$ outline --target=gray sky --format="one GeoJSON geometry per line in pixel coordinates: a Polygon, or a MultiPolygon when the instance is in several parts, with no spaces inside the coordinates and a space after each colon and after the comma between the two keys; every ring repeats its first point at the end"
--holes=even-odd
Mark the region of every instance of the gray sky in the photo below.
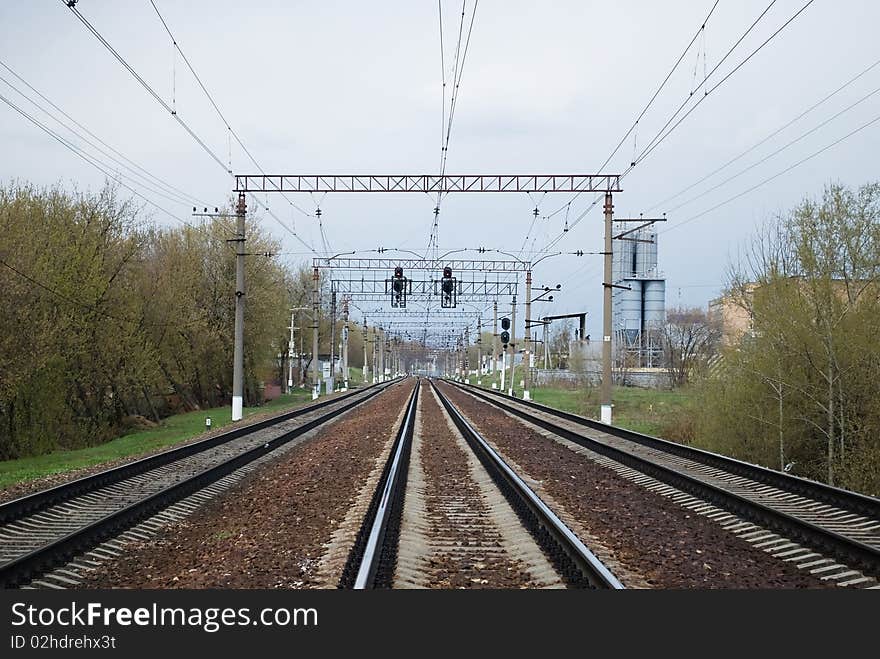
{"type": "MultiPolygon", "coordinates": [[[[155,0],[178,42],[238,135],[267,173],[436,173],[439,169],[441,137],[441,61],[437,2],[251,2],[155,0]]],[[[586,2],[480,1],[460,85],[448,156],[447,173],[594,173],[631,125],[700,25],[715,0],[586,2]]],[[[624,180],[614,208],[622,216],[665,212],[760,160],[880,87],[880,65],[737,163],[674,200],[657,205],[758,142],[879,59],[880,2],[817,0],[713,93],[624,180]]],[[[230,195],[231,180],[58,0],[0,1],[0,59],[79,122],[140,165],[205,203],[219,205],[230,195]]],[[[762,164],[675,211],[659,241],[660,264],[667,277],[667,305],[703,305],[719,292],[728,261],[757,225],[833,181],[855,186],[879,178],[880,121],[773,181],[678,228],[673,228],[785,169],[880,115],[880,92],[762,164]]],[[[78,9],[170,105],[174,72],[177,112],[224,161],[228,156],[226,130],[181,60],[173,58],[171,42],[148,0],[79,0],[78,9]]],[[[520,250],[538,201],[540,217],[528,243],[538,250],[562,230],[566,212],[542,219],[567,203],[572,195],[520,195],[451,195],[442,202],[440,250],[479,246],[520,250]]],[[[320,202],[328,240],[335,252],[398,246],[422,251],[427,245],[435,200],[425,195],[329,195],[320,202]]],[[[673,112],[711,69],[766,7],[770,0],[720,0],[704,32],[605,172],[618,173],[644,148],[673,112]]],[[[0,102],[0,178],[98,188],[105,177],[0,102]]],[[[535,315],[589,310],[589,332],[600,332],[601,256],[559,256],[537,266],[536,284],[565,284],[555,303],[534,310],[535,315]]],[[[778,0],[706,84],[713,86],[796,12],[807,0],[778,0]]],[[[595,251],[602,249],[601,203],[564,237],[556,249],[595,251]]],[[[322,249],[317,224],[279,197],[268,199],[272,210],[318,250],[322,249]]],[[[445,70],[451,80],[462,3],[443,0],[445,70]]],[[[263,222],[289,253],[305,250],[273,219],[263,222]]],[[[1,81],[0,93],[57,130],[62,130],[1,81]]],[[[233,141],[232,168],[240,174],[256,170],[233,141]]],[[[192,206],[143,193],[186,220],[192,206]]],[[[570,222],[588,207],[592,198],[583,194],[571,204],[570,222]]],[[[294,200],[311,214],[316,206],[307,194],[294,200]]],[[[173,225],[174,220],[155,210],[156,222],[173,225]]],[[[2,66],[0,76],[22,87],[2,66]]]]}

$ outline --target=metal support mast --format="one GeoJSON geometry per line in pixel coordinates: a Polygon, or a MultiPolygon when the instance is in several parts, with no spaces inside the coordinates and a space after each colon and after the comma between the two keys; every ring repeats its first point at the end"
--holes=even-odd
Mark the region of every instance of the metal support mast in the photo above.
{"type": "Polygon", "coordinates": [[[342,337],[343,351],[342,357],[343,379],[343,386],[346,391],[349,385],[348,356],[349,322],[349,317],[348,298],[343,298],[343,333],[342,337]]]}
{"type": "Polygon", "coordinates": [[[524,357],[524,382],[523,399],[527,401],[530,400],[530,389],[531,345],[531,318],[530,314],[531,304],[531,285],[532,281],[531,274],[531,268],[526,273],[526,282],[525,286],[526,292],[525,310],[524,357]]]}
{"type": "Polygon", "coordinates": [[[370,374],[370,370],[368,360],[368,352],[367,348],[368,342],[368,331],[366,318],[364,318],[363,327],[363,369],[362,373],[364,386],[368,385],[368,378],[370,374]]]}
{"type": "Polygon", "coordinates": [[[478,317],[476,341],[477,349],[477,384],[481,386],[482,366],[482,341],[481,337],[482,333],[482,316],[478,317]]]}
{"type": "Polygon", "coordinates": [[[612,259],[613,246],[612,239],[613,211],[612,194],[608,191],[605,195],[604,214],[605,239],[604,243],[603,316],[603,344],[602,349],[603,371],[601,386],[601,406],[600,419],[603,423],[612,424],[612,288],[613,284],[612,259]]]}
{"type": "Polygon", "coordinates": [[[498,358],[499,354],[498,343],[499,340],[498,335],[498,303],[496,298],[493,303],[493,331],[492,354],[492,370],[493,380],[498,370],[498,358]]]}
{"type": "Polygon", "coordinates": [[[515,365],[516,345],[515,341],[516,319],[516,295],[514,295],[512,301],[511,307],[512,311],[511,313],[510,348],[510,375],[508,383],[508,394],[513,397],[514,387],[513,379],[515,371],[515,365]]]}
{"type": "Polygon", "coordinates": [[[232,408],[232,421],[242,420],[243,410],[243,385],[244,321],[245,289],[245,221],[246,207],[245,194],[240,192],[236,209],[236,279],[235,302],[234,349],[232,408]]]}
{"type": "Polygon", "coordinates": [[[330,337],[330,377],[327,385],[327,393],[332,393],[335,389],[335,365],[334,361],[335,351],[336,306],[336,291],[331,287],[330,337]]]}
{"type": "Polygon", "coordinates": [[[313,288],[312,295],[313,311],[312,326],[313,340],[312,357],[313,385],[312,400],[317,399],[320,393],[319,346],[319,271],[316,266],[313,270],[313,288]]]}

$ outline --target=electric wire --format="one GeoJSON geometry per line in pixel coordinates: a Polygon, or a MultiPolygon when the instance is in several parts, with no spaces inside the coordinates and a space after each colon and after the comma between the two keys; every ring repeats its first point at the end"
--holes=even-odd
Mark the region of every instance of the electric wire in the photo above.
{"type": "Polygon", "coordinates": [[[26,119],[88,163],[97,169],[109,179],[113,180],[136,196],[175,220],[196,230],[196,227],[153,201],[122,181],[111,172],[106,169],[100,162],[32,116],[9,99],[0,94],[0,99],[26,119]]]}
{"type": "MultiPolygon", "coordinates": [[[[71,116],[28,82],[4,62],[0,59],[0,64],[13,76],[74,125],[120,158],[132,167],[127,166],[109,154],[104,152],[106,156],[118,164],[133,172],[138,171],[171,193],[178,195],[187,201],[185,203],[206,206],[206,203],[176,187],[153,174],[135,162],[113,147],[71,116]]],[[[88,140],[68,126],[64,126],[69,130],[79,136],[84,141],[88,142],[88,140]]],[[[64,124],[58,118],[52,117],[59,123],[64,124]]],[[[20,95],[27,97],[21,91],[16,89],[20,95]]],[[[43,108],[40,109],[47,114],[52,115],[43,108]]],[[[97,150],[102,151],[99,147],[92,145],[97,150]]],[[[29,99],[33,103],[39,107],[33,100],[29,99]]],[[[16,88],[4,80],[10,86],[16,88]]]]}
{"type": "MultiPolygon", "coordinates": [[[[215,100],[206,87],[183,51],[157,6],[154,0],[150,0],[151,5],[172,41],[173,46],[180,55],[195,79],[228,131],[261,174],[265,175],[265,172],[245,145],[237,133],[231,126],[223,114],[215,100]]],[[[294,208],[306,216],[310,214],[293,202],[285,193],[281,193],[282,197],[294,208]]],[[[231,174],[231,170],[227,167],[227,171],[231,174]]]]}
{"type": "MultiPolygon", "coordinates": [[[[777,36],[815,1],[809,0],[803,6],[737,65],[703,95],[667,132],[663,132],[670,123],[687,104],[696,90],[692,91],[681,106],[672,116],[636,160],[634,165],[628,166],[620,176],[620,181],[626,176],[682,123],[702,102],[705,98],[719,87],[738,71],[772,40],[777,36]]],[[[729,56],[733,50],[757,24],[777,0],[773,0],[770,4],[758,17],[716,66],[712,70],[700,85],[698,89],[706,84],[707,80],[729,56]]],[[[571,224],[570,228],[576,226],[598,202],[599,196],[586,209],[581,212],[571,224]]],[[[554,246],[564,237],[565,233],[561,233],[544,249],[554,246]]]]}
{"type": "MultiPolygon", "coordinates": [[[[211,157],[227,174],[231,175],[228,169],[214,151],[210,149],[167,103],[133,68],[73,5],[61,0],[62,4],[70,9],[81,23],[86,27],[117,60],[165,110],[169,112],[187,132],[211,157]]],[[[262,208],[279,224],[296,238],[303,245],[317,254],[313,247],[307,243],[294,231],[289,228],[266,204],[262,204],[254,195],[250,194],[251,198],[257,206],[262,208]]]]}
{"type": "Polygon", "coordinates": [[[761,140],[740,153],[697,181],[684,188],[678,192],[647,208],[645,212],[649,212],[679,197],[723,170],[755,150],[822,105],[873,69],[880,65],[880,58],[869,66],[815,103],[779,128],[772,132],[761,140]]]}
{"type": "MultiPolygon", "coordinates": [[[[142,187],[151,193],[173,203],[187,205],[191,205],[193,201],[176,196],[170,196],[164,192],[151,187],[151,183],[145,183],[146,178],[131,168],[126,166],[117,159],[107,153],[102,149],[86,138],[80,133],[66,124],[10,82],[0,75],[0,80],[39,110],[66,129],[78,137],[84,142],[118,165],[123,166],[141,179],[137,179],[117,169],[117,177],[124,177],[134,184],[142,187]]],[[[112,169],[112,165],[102,162],[104,166],[112,169]]],[[[96,156],[90,156],[97,161],[101,162],[96,156]]]]}
{"type": "MultiPolygon", "coordinates": [[[[722,85],[797,18],[815,1],[808,0],[803,6],[745,58],[723,77],[720,81],[704,92],[703,96],[661,137],[654,143],[650,143],[635,161],[637,165],[643,160],[660,144],[711,94],[722,85]]],[[[726,57],[710,72],[709,77],[717,69],[726,57]]],[[[658,134],[663,133],[664,127],[658,134]]]]}
{"type": "Polygon", "coordinates": [[[692,203],[732,181],[796,144],[862,103],[880,92],[880,86],[811,129],[803,133],[796,138],[788,142],[761,159],[742,169],[738,172],[702,192],[671,208],[666,212],[670,213],[692,203]]]}
{"type": "Polygon", "coordinates": [[[818,156],[880,121],[880,114],[874,118],[822,148],[799,160],[795,163],[745,190],[685,220],[672,225],[658,233],[658,235],[667,233],[695,221],[757,189],[818,156]]]}

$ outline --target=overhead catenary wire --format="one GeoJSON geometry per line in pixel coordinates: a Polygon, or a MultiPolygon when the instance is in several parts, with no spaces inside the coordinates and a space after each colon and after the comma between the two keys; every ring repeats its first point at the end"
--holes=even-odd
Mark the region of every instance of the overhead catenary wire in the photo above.
{"type": "MultiPolygon", "coordinates": [[[[193,202],[178,195],[172,196],[154,188],[151,182],[147,183],[145,177],[118,160],[96,145],[76,130],[72,128],[18,88],[0,75],[0,80],[39,110],[107,158],[117,165],[124,167],[138,177],[137,178],[116,169],[116,178],[123,177],[153,194],[173,203],[190,206],[193,202]]],[[[113,169],[113,166],[90,154],[93,159],[109,169],[113,169]]]]}
{"type": "Polygon", "coordinates": [[[700,193],[678,204],[666,211],[670,213],[692,203],[718,189],[755,168],[816,132],[841,116],[880,92],[880,86],[817,125],[755,162],[742,169],[738,172],[700,193]]]}
{"type": "MultiPolygon", "coordinates": [[[[131,166],[129,167],[110,155],[104,154],[118,164],[133,171],[138,171],[165,189],[171,194],[175,194],[186,200],[189,205],[193,203],[204,206],[208,204],[178,188],[150,172],[103,140],[85,126],[72,117],[50,99],[32,85],[4,62],[0,59],[0,65],[35,94],[79,129],[131,166]]],[[[67,126],[69,131],[76,133],[76,131],[67,126]]],[[[87,141],[82,135],[78,135],[83,141],[87,141]]],[[[20,95],[25,96],[21,91],[17,90],[20,95]]],[[[99,152],[101,149],[93,145],[99,152]]],[[[41,108],[45,112],[49,114],[45,109],[41,108]]],[[[64,123],[54,117],[60,123],[64,123]]]]}
{"type": "MultiPolygon", "coordinates": [[[[448,119],[444,116],[445,124],[445,136],[442,136],[440,173],[441,178],[445,173],[450,141],[461,81],[465,64],[479,0],[475,0],[466,37],[463,52],[461,48],[463,31],[466,15],[466,6],[467,0],[463,0],[462,8],[452,81],[453,88],[450,100],[448,119]]],[[[433,247],[436,253],[439,237],[439,225],[438,218],[443,194],[441,189],[437,195],[436,204],[434,208],[434,218],[428,244],[428,252],[433,247]]],[[[445,116],[446,95],[445,62],[441,61],[442,75],[442,104],[445,116]]],[[[444,58],[442,38],[443,30],[441,5],[439,14],[440,22],[441,52],[441,60],[444,58]]]]}
{"type": "MultiPolygon", "coordinates": [[[[169,113],[227,174],[231,174],[220,158],[181,118],[156,91],[137,72],[113,47],[82,14],[78,11],[74,5],[61,0],[62,4],[70,9],[78,19],[99,41],[159,104],[169,113]]],[[[250,197],[256,205],[262,208],[278,223],[301,243],[309,249],[316,252],[312,246],[307,243],[294,231],[289,227],[273,212],[269,209],[268,205],[262,204],[252,193],[250,197]]]]}
{"type": "MultiPolygon", "coordinates": [[[[265,175],[265,172],[245,145],[237,133],[232,127],[223,114],[215,100],[206,87],[181,48],[179,42],[171,31],[169,26],[159,10],[154,0],[150,0],[151,5],[172,41],[173,47],[179,54],[226,128],[228,133],[232,136],[243,151],[261,174],[265,175]]],[[[297,205],[286,194],[281,193],[283,198],[294,208],[307,217],[309,213],[297,205]]],[[[227,166],[227,171],[231,174],[231,170],[227,166]]]]}
{"type": "MultiPolygon", "coordinates": [[[[719,81],[705,92],[689,110],[665,133],[663,132],[670,122],[657,134],[656,141],[649,144],[635,161],[637,165],[643,160],[677,128],[705,99],[722,85],[796,19],[815,1],[808,0],[803,6],[756,48],[751,52],[719,81]]],[[[726,55],[710,73],[709,77],[713,74],[728,55],[726,55]]]]}
{"type": "MultiPolygon", "coordinates": [[[[624,134],[616,146],[602,164],[596,171],[602,171],[614,157],[648,111],[688,53],[693,45],[705,29],[720,0],[715,1],[691,39],[639,114],[631,126],[624,134]]],[[[584,192],[579,190],[570,200],[546,217],[551,218],[566,208],[584,192]]]]}
{"type": "MultiPolygon", "coordinates": [[[[625,177],[661,143],[713,92],[729,79],[808,8],[815,0],[809,0],[756,48],[754,49],[717,83],[709,89],[705,93],[672,127],[666,130],[670,123],[687,104],[696,90],[692,90],[684,102],[646,147],[633,164],[626,168],[620,176],[620,181],[625,177]]],[[[697,89],[702,88],[724,60],[732,53],[734,49],[754,27],[775,3],[774,0],[758,17],[712,70],[697,89]]],[[[598,202],[598,197],[587,208],[580,213],[570,226],[571,229],[580,222],[598,202]]],[[[553,241],[544,247],[546,249],[556,245],[565,235],[564,231],[556,237],[553,241]]]]}
{"type": "Polygon", "coordinates": [[[848,139],[880,121],[880,114],[869,121],[820,149],[801,159],[784,169],[731,197],[687,219],[672,225],[663,230],[658,232],[658,235],[667,233],[693,222],[730,203],[778,178],[836,146],[848,139]]]}
{"type": "Polygon", "coordinates": [[[173,219],[195,230],[195,226],[166,209],[120,180],[120,178],[109,171],[97,160],[38,120],[5,96],[0,93],[0,99],[26,119],[85,161],[97,169],[109,179],[113,180],[136,196],[155,208],[161,211],[173,219]]]}
{"type": "Polygon", "coordinates": [[[135,79],[184,129],[205,152],[226,171],[226,167],[219,157],[194,131],[166,101],[134,70],[122,56],[79,11],[73,4],[61,0],[62,4],[69,9],[76,17],[120,63],[135,79]]]}
{"type": "Polygon", "coordinates": [[[858,80],[880,64],[880,58],[815,103],[753,145],[727,161],[698,180],[678,192],[647,208],[645,212],[650,212],[662,206],[686,193],[752,152],[819,107],[858,80]]]}

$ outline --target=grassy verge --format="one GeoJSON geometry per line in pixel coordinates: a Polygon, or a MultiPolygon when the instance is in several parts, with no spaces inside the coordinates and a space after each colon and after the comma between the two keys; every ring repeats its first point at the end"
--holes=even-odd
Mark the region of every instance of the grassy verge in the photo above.
{"type": "MultiPolygon", "coordinates": [[[[81,468],[140,454],[170,446],[192,438],[204,432],[206,418],[210,416],[213,430],[231,424],[231,409],[227,406],[176,415],[167,418],[157,427],[132,433],[100,445],[75,450],[59,451],[43,455],[0,462],[0,488],[16,483],[81,468]]],[[[286,394],[260,407],[245,408],[243,412],[245,417],[258,413],[277,412],[311,401],[310,389],[297,390],[290,394],[286,394]]]]}
{"type": "MultiPolygon", "coordinates": [[[[687,408],[692,396],[687,390],[657,390],[615,386],[612,394],[613,404],[613,425],[647,434],[683,441],[689,440],[686,421],[689,417],[687,408]]],[[[531,387],[531,400],[551,407],[595,419],[599,417],[599,392],[597,388],[568,388],[560,386],[531,387]]],[[[483,387],[490,388],[493,381],[498,385],[499,379],[486,376],[481,378],[483,387]]],[[[522,389],[519,385],[521,377],[516,373],[514,392],[517,397],[522,397],[522,389]]],[[[470,384],[476,384],[476,376],[470,376],[470,384]]]]}

